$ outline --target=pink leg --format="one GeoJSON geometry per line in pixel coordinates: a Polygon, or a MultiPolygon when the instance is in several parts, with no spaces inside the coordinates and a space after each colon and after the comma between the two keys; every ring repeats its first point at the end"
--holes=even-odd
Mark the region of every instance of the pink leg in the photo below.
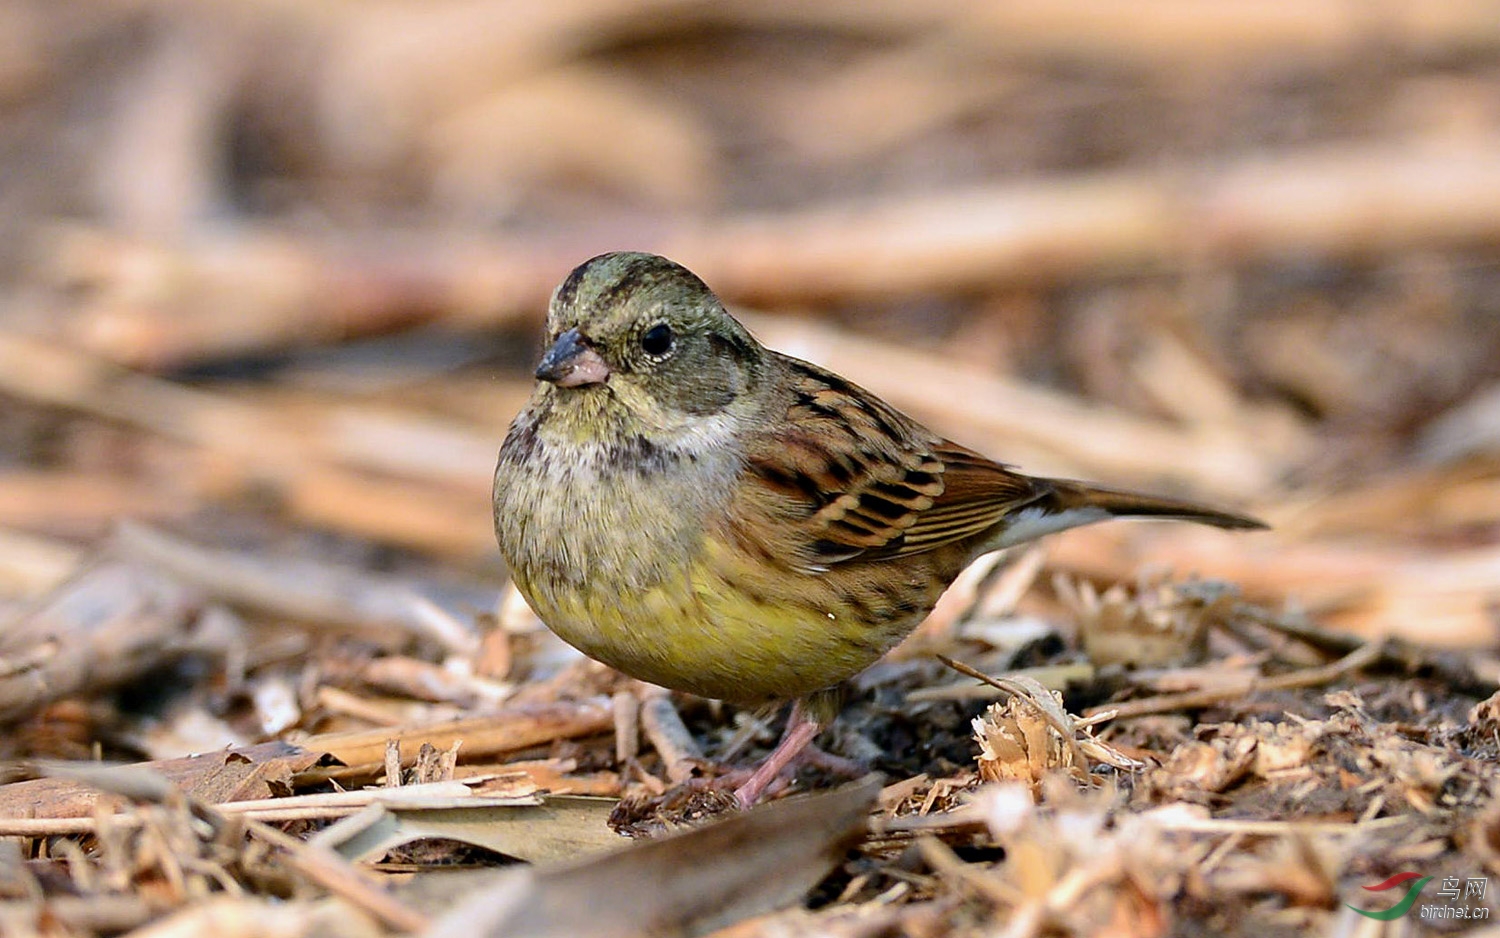
{"type": "Polygon", "coordinates": [[[752,807],[760,798],[771,783],[790,765],[797,759],[822,729],[822,725],[806,714],[800,700],[789,715],[787,727],[780,742],[745,783],[735,790],[735,794],[742,807],[752,807]]]}

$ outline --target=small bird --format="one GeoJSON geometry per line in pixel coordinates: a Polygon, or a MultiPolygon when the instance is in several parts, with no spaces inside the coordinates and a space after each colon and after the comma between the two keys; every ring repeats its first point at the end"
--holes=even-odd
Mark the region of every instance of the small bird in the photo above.
{"type": "Polygon", "coordinates": [[[796,700],[783,740],[735,794],[750,805],[837,714],[837,685],[871,665],[918,626],[953,579],[977,556],[1058,531],[1116,517],[1174,518],[1238,530],[1266,527],[1252,518],[1187,502],[1026,475],[929,431],[873,394],[820,367],[762,347],[695,274],[662,256],[621,252],[594,257],[574,269],[552,294],[546,324],[549,346],[536,369],[537,385],[501,446],[492,495],[498,544],[520,592],[543,622],[570,645],[634,678],[682,691],[747,705],[796,700]]]}

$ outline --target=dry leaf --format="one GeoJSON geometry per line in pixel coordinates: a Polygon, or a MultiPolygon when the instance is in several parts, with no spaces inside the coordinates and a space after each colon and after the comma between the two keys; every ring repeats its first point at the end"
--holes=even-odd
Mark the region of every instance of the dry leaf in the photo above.
{"type": "Polygon", "coordinates": [[[650,934],[700,934],[741,918],[793,903],[824,876],[865,832],[867,816],[881,787],[874,777],[830,792],[775,802],[678,834],[623,849],[607,856],[559,867],[517,870],[461,903],[434,925],[425,938],[537,938],[541,936],[596,938],[650,934]]]}
{"type": "Polygon", "coordinates": [[[622,838],[606,824],[617,803],[612,799],[560,796],[548,796],[539,803],[521,804],[515,799],[459,798],[431,804],[402,801],[380,801],[322,831],[317,839],[354,862],[376,859],[392,849],[422,839],[444,839],[464,842],[533,863],[567,860],[619,846],[622,838]]]}

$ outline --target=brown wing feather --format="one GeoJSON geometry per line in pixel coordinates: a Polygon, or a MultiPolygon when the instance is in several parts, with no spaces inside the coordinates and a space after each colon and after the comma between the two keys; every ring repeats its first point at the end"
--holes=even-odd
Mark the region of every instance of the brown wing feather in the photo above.
{"type": "Polygon", "coordinates": [[[813,365],[787,358],[793,389],[785,420],[774,420],[749,442],[746,467],[763,485],[741,487],[742,497],[755,500],[735,513],[773,523],[741,524],[741,534],[758,542],[766,556],[798,558],[793,565],[810,572],[855,559],[874,560],[931,550],[987,530],[1008,511],[1043,494],[1027,479],[969,449],[937,438],[872,395],[813,365]]]}
{"type": "Polygon", "coordinates": [[[977,535],[994,527],[1006,514],[1047,494],[1046,481],[1022,475],[965,447],[945,440],[934,446],[934,453],[944,465],[944,491],[904,534],[895,554],[908,554],[932,549],[977,535]]]}

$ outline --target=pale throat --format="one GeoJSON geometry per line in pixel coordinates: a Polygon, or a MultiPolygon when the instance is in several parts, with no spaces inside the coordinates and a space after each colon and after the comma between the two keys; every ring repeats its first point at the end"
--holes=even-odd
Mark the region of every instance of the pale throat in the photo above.
{"type": "Polygon", "coordinates": [[[526,526],[534,558],[549,568],[551,577],[571,580],[582,576],[600,589],[637,590],[683,576],[685,567],[697,558],[705,531],[704,520],[722,512],[742,466],[735,430],[742,418],[734,414],[686,415],[671,426],[647,426],[616,401],[594,411],[605,400],[571,400],[567,419],[544,419],[535,426],[545,471],[523,475],[516,510],[534,522],[526,526]],[[568,513],[579,522],[565,528],[541,520],[568,513]],[[608,432],[579,432],[579,424],[596,427],[604,420],[608,432]],[[652,550],[641,550],[639,538],[650,538],[652,550]]]}
{"type": "Polygon", "coordinates": [[[575,400],[555,400],[554,407],[571,411],[563,421],[540,421],[537,430],[545,441],[580,450],[607,451],[611,445],[638,437],[673,455],[701,459],[737,449],[737,436],[746,419],[739,406],[710,414],[671,413],[631,400],[633,396],[611,390],[575,400]]]}

